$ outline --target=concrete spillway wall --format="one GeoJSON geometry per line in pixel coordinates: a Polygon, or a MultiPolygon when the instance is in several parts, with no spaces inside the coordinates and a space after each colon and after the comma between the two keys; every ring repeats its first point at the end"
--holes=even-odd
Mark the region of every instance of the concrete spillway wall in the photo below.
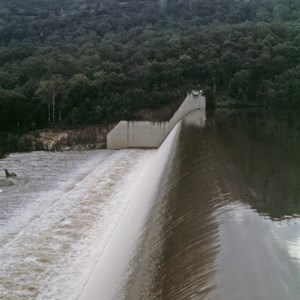
{"type": "Polygon", "coordinates": [[[188,93],[186,98],[170,120],[166,122],[133,121],[120,121],[107,136],[107,148],[110,149],[137,148],[158,148],[162,143],[176,124],[187,114],[195,110],[205,110],[206,106],[206,98],[198,91],[193,91],[188,93]]]}

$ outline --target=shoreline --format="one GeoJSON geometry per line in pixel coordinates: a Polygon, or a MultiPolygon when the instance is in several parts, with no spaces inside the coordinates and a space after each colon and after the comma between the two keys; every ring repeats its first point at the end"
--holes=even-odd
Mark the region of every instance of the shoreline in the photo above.
{"type": "Polygon", "coordinates": [[[32,145],[32,151],[78,151],[85,150],[106,149],[107,140],[106,142],[108,132],[116,125],[114,124],[109,124],[107,125],[94,125],[86,126],[79,128],[68,128],[64,129],[58,128],[49,128],[41,130],[32,131],[25,134],[21,137],[30,141],[32,145]]]}

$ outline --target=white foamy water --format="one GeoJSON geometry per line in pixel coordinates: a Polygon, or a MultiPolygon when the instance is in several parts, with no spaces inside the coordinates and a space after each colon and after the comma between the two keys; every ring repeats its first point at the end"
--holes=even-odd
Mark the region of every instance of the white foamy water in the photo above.
{"type": "Polygon", "coordinates": [[[76,299],[87,281],[96,263],[110,240],[129,205],[134,192],[147,164],[156,151],[122,150],[117,152],[105,151],[100,151],[76,153],[33,153],[12,155],[8,158],[0,161],[0,167],[6,168],[17,173],[18,177],[12,181],[14,185],[1,187],[2,192],[0,196],[1,205],[0,218],[0,299],[76,299]]]}
{"type": "MultiPolygon", "coordinates": [[[[101,252],[96,263],[80,295],[79,300],[100,300],[125,299],[125,295],[126,283],[134,269],[134,258],[144,232],[147,228],[146,222],[150,209],[156,200],[157,189],[161,180],[173,146],[177,139],[181,123],[178,123],[157,151],[152,151],[152,157],[148,161],[144,161],[143,169],[135,179],[136,185],[134,193],[130,193],[131,200],[125,212],[120,219],[119,223],[116,227],[113,235],[107,244],[103,252],[101,252]]],[[[148,274],[147,281],[149,284],[152,280],[152,274],[148,274]]]]}

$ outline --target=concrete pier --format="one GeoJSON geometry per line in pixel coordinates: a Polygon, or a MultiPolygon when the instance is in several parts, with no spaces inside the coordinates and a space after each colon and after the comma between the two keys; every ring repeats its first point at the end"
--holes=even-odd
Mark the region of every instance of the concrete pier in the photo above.
{"type": "MultiPolygon", "coordinates": [[[[181,105],[169,121],[165,122],[134,121],[120,121],[107,136],[107,149],[141,148],[158,148],[162,143],[176,124],[185,116],[191,112],[197,110],[201,110],[205,111],[206,107],[206,99],[200,91],[195,90],[187,94],[187,96],[181,105]]],[[[202,121],[205,122],[205,117],[202,121]]]]}

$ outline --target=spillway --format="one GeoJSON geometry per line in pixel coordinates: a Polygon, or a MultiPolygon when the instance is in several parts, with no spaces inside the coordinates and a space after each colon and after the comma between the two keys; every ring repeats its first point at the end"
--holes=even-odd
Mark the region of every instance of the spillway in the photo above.
{"type": "Polygon", "coordinates": [[[178,124],[158,150],[130,150],[58,153],[44,153],[16,154],[0,161],[0,165],[19,174],[11,186],[1,186],[0,200],[1,210],[0,214],[1,252],[0,299],[68,299],[93,300],[128,299],[132,300],[149,299],[201,299],[224,300],[283,299],[298,300],[300,292],[300,223],[299,219],[300,169],[299,150],[300,134],[296,126],[292,127],[289,121],[269,119],[256,113],[244,112],[221,114],[207,120],[205,126],[203,111],[192,112],[178,124]]]}
{"type": "Polygon", "coordinates": [[[144,171],[140,178],[135,178],[136,188],[133,194],[130,195],[131,199],[129,206],[121,218],[118,225],[115,229],[114,235],[113,235],[100,255],[92,272],[80,295],[79,299],[119,299],[123,297],[123,290],[132,269],[132,259],[140,242],[141,237],[147,228],[146,221],[149,216],[149,211],[155,202],[155,198],[157,191],[157,187],[162,179],[165,171],[167,162],[170,157],[173,146],[174,147],[181,124],[179,122],[159,150],[155,151],[151,160],[146,163],[144,171]]]}
{"type": "Polygon", "coordinates": [[[154,155],[154,151],[132,150],[123,150],[117,152],[103,151],[76,153],[45,153],[15,154],[0,163],[18,174],[13,186],[7,187],[2,187],[1,199],[0,254],[0,299],[76,299],[80,293],[99,257],[107,245],[128,207],[137,184],[144,171],[145,167],[154,155]]]}
{"type": "Polygon", "coordinates": [[[151,209],[145,231],[133,262],[133,270],[125,288],[123,299],[216,299],[220,300],[249,299],[286,299],[297,300],[300,294],[300,236],[299,207],[299,155],[299,132],[287,133],[290,125],[256,116],[256,112],[231,114],[223,118],[212,118],[204,129],[185,119],[167,165],[164,178],[160,183],[156,197],[156,202],[151,209]]]}

